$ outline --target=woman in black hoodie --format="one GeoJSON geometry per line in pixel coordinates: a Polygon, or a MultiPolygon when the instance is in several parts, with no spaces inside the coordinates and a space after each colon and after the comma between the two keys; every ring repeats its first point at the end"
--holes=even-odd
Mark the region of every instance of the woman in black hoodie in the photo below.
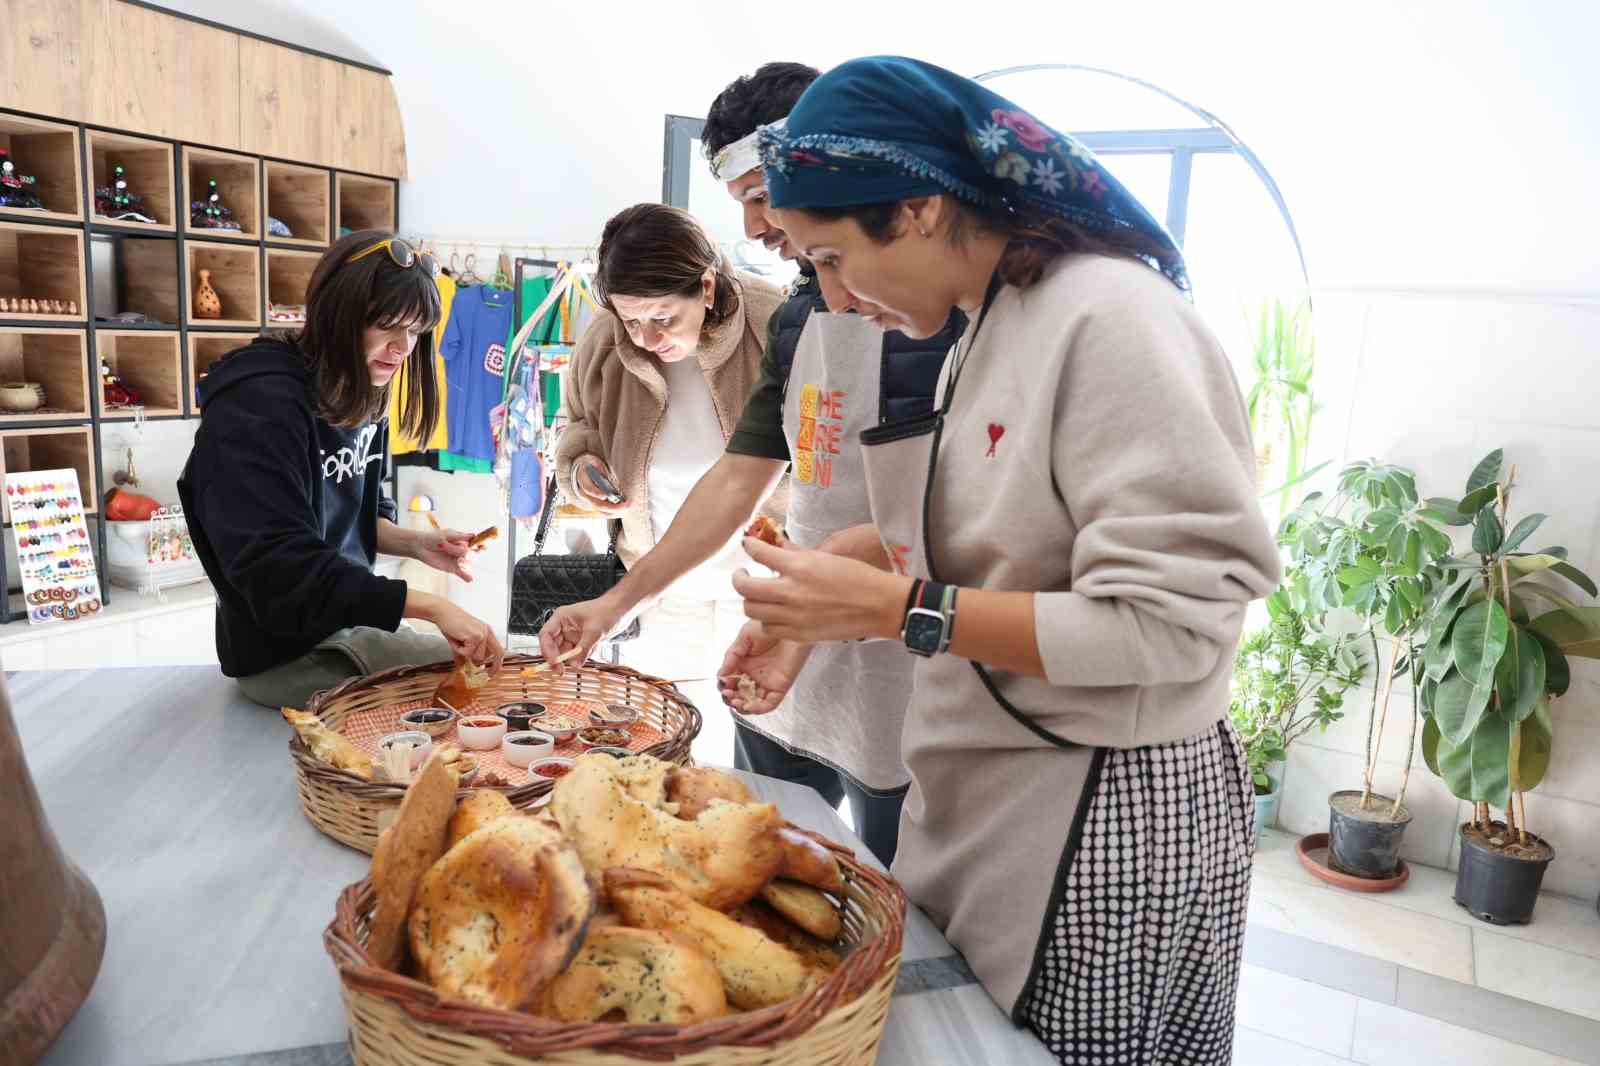
{"type": "Polygon", "coordinates": [[[402,364],[410,363],[401,415],[409,436],[427,440],[441,412],[434,374],[433,331],[440,314],[436,261],[381,230],[354,233],[337,241],[319,261],[308,287],[306,327],[298,334],[264,337],[214,363],[200,387],[202,422],[178,488],[198,555],[218,594],[217,651],[223,674],[236,678],[247,697],[266,706],[301,706],[312,693],[348,678],[400,665],[448,660],[453,653],[498,668],[504,652],[491,627],[444,600],[372,573],[376,553],[408,557],[470,581],[467,533],[406,531],[395,524],[396,504],[382,494],[389,386],[402,364]],[[403,617],[434,622],[444,639],[399,628],[403,617]]]}

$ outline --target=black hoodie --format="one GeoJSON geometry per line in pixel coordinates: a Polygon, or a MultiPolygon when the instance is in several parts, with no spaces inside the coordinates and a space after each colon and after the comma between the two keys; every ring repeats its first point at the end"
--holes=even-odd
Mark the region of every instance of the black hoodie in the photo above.
{"type": "Polygon", "coordinates": [[[401,621],[407,590],[404,582],[374,575],[378,518],[396,519],[395,505],[382,495],[385,420],[346,430],[319,419],[313,402],[314,376],[296,345],[264,337],[216,361],[200,386],[201,424],[178,488],[196,551],[219,596],[215,643],[224,675],[246,677],[301,656],[332,633],[355,625],[395,631],[401,621]]]}

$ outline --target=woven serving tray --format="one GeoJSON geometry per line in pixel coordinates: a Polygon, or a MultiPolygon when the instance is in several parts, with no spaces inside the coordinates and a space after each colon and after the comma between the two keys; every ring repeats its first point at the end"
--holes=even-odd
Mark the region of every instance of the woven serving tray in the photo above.
{"type": "Polygon", "coordinates": [[[681,1066],[870,1066],[876,1059],[900,965],[907,901],[902,889],[885,875],[856,862],[852,853],[824,840],[836,852],[845,875],[844,930],[839,942],[848,954],[839,969],[806,995],[779,1005],[691,1025],[565,1024],[523,1013],[484,1008],[444,999],[422,981],[378,968],[365,947],[376,896],[367,878],[343,890],[323,941],[338,970],[350,1028],[349,1046],[356,1066],[524,1066],[531,1063],[558,1063],[570,1066],[633,1066],[640,1062],[671,1062],[681,1066]]]}
{"type": "MultiPolygon", "coordinates": [[[[636,708],[641,715],[631,730],[630,748],[685,766],[690,762],[690,745],[702,726],[699,711],[670,683],[621,666],[593,664],[557,675],[545,671],[526,679],[521,670],[543,663],[537,656],[507,655],[503,671],[482,689],[469,713],[489,713],[505,703],[532,700],[548,704],[570,700],[592,700],[636,708]]],[[[311,823],[331,837],[368,854],[375,849],[379,833],[395,815],[404,792],[402,785],[367,780],[317,760],[297,734],[288,742],[303,809],[311,823]]],[[[331,728],[346,732],[357,745],[371,751],[384,722],[396,721],[403,710],[429,704],[431,695],[449,673],[450,663],[403,667],[352,680],[314,697],[307,708],[331,728]]],[[[526,783],[499,789],[515,807],[529,807],[550,791],[554,781],[533,776],[526,783]]],[[[558,746],[557,754],[571,756],[581,751],[574,741],[558,746]]],[[[497,754],[480,762],[486,769],[503,767],[497,754]]],[[[511,770],[513,781],[526,776],[521,770],[511,770]]],[[[435,742],[454,740],[453,732],[435,742]]]]}

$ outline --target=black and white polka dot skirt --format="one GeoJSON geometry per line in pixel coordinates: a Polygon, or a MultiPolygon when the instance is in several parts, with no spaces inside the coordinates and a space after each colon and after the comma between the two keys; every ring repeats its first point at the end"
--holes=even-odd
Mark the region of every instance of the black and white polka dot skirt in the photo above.
{"type": "Polygon", "coordinates": [[[1231,1062],[1235,1012],[1253,852],[1253,793],[1241,747],[1228,723],[1177,743],[1128,750],[1100,749],[1095,756],[1028,983],[1017,1003],[1015,1019],[1035,1032],[1061,1063],[1073,1066],[1224,1066],[1231,1062]]]}

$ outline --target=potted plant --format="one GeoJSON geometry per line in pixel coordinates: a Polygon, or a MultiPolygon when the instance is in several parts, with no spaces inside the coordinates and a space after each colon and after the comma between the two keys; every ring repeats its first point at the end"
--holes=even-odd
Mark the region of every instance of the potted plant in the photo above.
{"type": "Polygon", "coordinates": [[[1404,830],[1412,818],[1404,806],[1419,721],[1414,700],[1405,771],[1395,797],[1374,794],[1373,783],[1393,689],[1416,658],[1417,632],[1444,579],[1452,545],[1428,504],[1418,496],[1414,473],[1402,467],[1364,459],[1342,469],[1332,498],[1315,492],[1280,525],[1280,538],[1290,551],[1295,570],[1294,581],[1286,586],[1295,605],[1312,616],[1342,609],[1350,613],[1349,626],[1370,650],[1374,670],[1385,664],[1375,679],[1369,712],[1362,788],[1337,791],[1330,798],[1329,864],[1335,872],[1378,881],[1395,881],[1404,830]]]}
{"type": "Polygon", "coordinates": [[[1553,742],[1550,702],[1568,691],[1570,656],[1600,658],[1600,608],[1579,606],[1546,580],[1557,577],[1594,597],[1595,582],[1568,562],[1565,548],[1520,550],[1547,517],[1532,513],[1509,525],[1508,503],[1515,467],[1502,479],[1503,452],[1495,450],[1474,468],[1462,499],[1429,501],[1441,520],[1471,528],[1471,552],[1425,622],[1426,637],[1420,696],[1426,720],[1423,738],[1424,760],[1456,796],[1473,804],[1473,818],[1461,827],[1461,854],[1454,900],[1480,919],[1497,924],[1527,923],[1531,917],[1545,870],[1555,855],[1549,843],[1530,831],[1524,796],[1541,782],[1549,766],[1553,742]],[[1504,810],[1504,820],[1491,819],[1491,807],[1504,810]]]}
{"type": "Polygon", "coordinates": [[[1275,817],[1282,786],[1281,766],[1292,743],[1315,727],[1320,732],[1342,717],[1344,698],[1364,678],[1367,667],[1347,631],[1328,632],[1319,628],[1316,620],[1297,608],[1290,593],[1282,587],[1267,599],[1268,625],[1244,638],[1235,657],[1230,715],[1241,740],[1256,792],[1256,831],[1258,835],[1275,817]]]}

